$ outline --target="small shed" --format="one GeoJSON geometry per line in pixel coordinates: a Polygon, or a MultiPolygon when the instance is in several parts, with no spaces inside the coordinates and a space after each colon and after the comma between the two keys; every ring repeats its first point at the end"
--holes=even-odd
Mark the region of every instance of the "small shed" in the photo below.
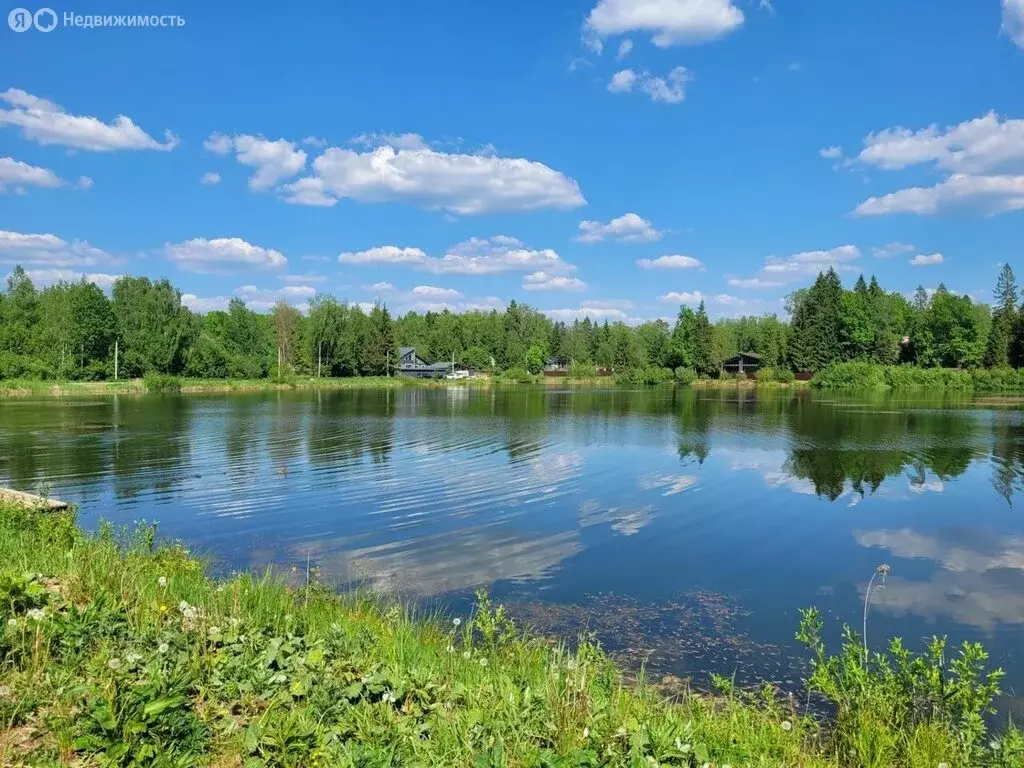
{"type": "Polygon", "coordinates": [[[752,352],[742,352],[730,358],[729,358],[722,363],[722,368],[726,373],[751,375],[757,372],[762,365],[761,356],[752,352]]]}

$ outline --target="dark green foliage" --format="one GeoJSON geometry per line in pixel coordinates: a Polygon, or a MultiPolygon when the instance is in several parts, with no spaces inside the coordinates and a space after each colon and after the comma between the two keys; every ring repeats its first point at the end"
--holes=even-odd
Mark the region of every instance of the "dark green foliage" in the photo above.
{"type": "MultiPolygon", "coordinates": [[[[722,361],[742,351],[760,354],[765,372],[758,380],[786,383],[789,370],[820,371],[832,364],[853,361],[889,366],[911,362],[922,368],[1020,367],[1024,362],[1024,314],[1011,268],[1004,266],[996,286],[994,311],[940,287],[931,296],[921,287],[910,302],[897,292],[885,292],[875,278],[859,277],[851,290],[844,290],[834,270],[819,274],[812,286],[794,291],[785,301],[791,324],[772,316],[709,319],[704,306],[680,308],[674,324],[659,319],[631,326],[623,322],[595,322],[588,317],[566,324],[513,300],[504,311],[430,312],[393,317],[383,304],[368,311],[321,294],[311,299],[307,316],[281,301],[269,313],[256,313],[235,297],[226,308],[197,316],[181,305],[180,294],[168,281],[126,276],[115,283],[111,300],[92,283],[58,283],[37,292],[23,269],[13,270],[0,300],[0,378],[97,380],[113,378],[116,347],[120,378],[134,378],[148,372],[208,379],[273,379],[282,383],[301,377],[387,376],[395,373],[398,346],[412,346],[427,362],[453,361],[477,371],[500,372],[516,368],[539,374],[547,357],[560,357],[581,377],[594,376],[598,367],[611,370],[625,382],[660,381],[662,369],[688,369],[703,378],[719,378],[722,361]]],[[[988,388],[1002,389],[1013,378],[1000,374],[988,388]]]]}

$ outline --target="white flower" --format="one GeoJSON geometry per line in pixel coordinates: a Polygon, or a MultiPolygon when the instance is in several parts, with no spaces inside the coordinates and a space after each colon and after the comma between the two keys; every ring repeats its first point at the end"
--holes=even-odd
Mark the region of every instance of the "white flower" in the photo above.
{"type": "Polygon", "coordinates": [[[470,650],[469,652],[468,650],[463,652],[463,658],[468,660],[471,656],[470,650]]]}
{"type": "Polygon", "coordinates": [[[218,626],[211,626],[208,630],[209,637],[215,637],[220,635],[221,631],[218,626]]]}
{"type": "Polygon", "coordinates": [[[583,737],[584,739],[588,739],[590,734],[589,729],[588,727],[585,727],[583,733],[583,737]]]}
{"type": "Polygon", "coordinates": [[[486,658],[482,656],[479,660],[479,662],[480,666],[485,667],[487,666],[488,662],[486,658]]]}
{"type": "Polygon", "coordinates": [[[166,588],[168,581],[165,576],[160,576],[157,581],[159,587],[166,588]]]}
{"type": "Polygon", "coordinates": [[[169,651],[169,647],[167,643],[161,643],[157,649],[158,653],[165,654],[169,651]]]}
{"type": "Polygon", "coordinates": [[[108,660],[107,665],[110,669],[115,670],[120,668],[122,664],[121,660],[115,657],[108,660]]]}
{"type": "Polygon", "coordinates": [[[18,625],[18,620],[15,618],[10,618],[7,622],[7,626],[12,628],[16,628],[18,625]]]}
{"type": "Polygon", "coordinates": [[[391,703],[395,703],[397,699],[391,691],[386,691],[382,698],[384,702],[391,703]]]}
{"type": "Polygon", "coordinates": [[[237,627],[239,624],[239,620],[235,617],[230,617],[229,622],[231,627],[237,627]]]}
{"type": "Polygon", "coordinates": [[[37,621],[42,621],[45,617],[45,609],[28,609],[27,614],[28,618],[37,621]]]}
{"type": "Polygon", "coordinates": [[[459,627],[461,624],[461,618],[455,617],[452,622],[455,627],[459,627]]]}
{"type": "Polygon", "coordinates": [[[178,609],[183,613],[184,613],[192,608],[186,601],[182,600],[179,604],[178,609]]]}
{"type": "Polygon", "coordinates": [[[133,652],[129,652],[126,656],[126,661],[130,664],[134,664],[141,660],[142,656],[140,654],[133,652]]]}
{"type": "Polygon", "coordinates": [[[781,726],[782,730],[787,732],[792,730],[793,726],[791,722],[787,720],[781,722],[781,726]]]}

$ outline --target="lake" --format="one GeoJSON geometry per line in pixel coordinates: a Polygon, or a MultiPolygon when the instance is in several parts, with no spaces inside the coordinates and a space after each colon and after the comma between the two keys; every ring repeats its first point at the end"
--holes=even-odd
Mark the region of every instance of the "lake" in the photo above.
{"type": "Polygon", "coordinates": [[[211,555],[218,570],[317,567],[323,579],[342,588],[359,585],[464,616],[476,588],[487,588],[532,628],[569,637],[591,630],[626,664],[705,681],[711,671],[798,686],[802,656],[792,641],[800,606],[819,605],[835,640],[841,620],[860,628],[865,586],[877,565],[892,565],[886,587],[873,598],[868,633],[875,643],[898,633],[915,649],[931,634],[983,641],[1007,672],[1007,690],[1024,684],[1024,410],[1011,400],[914,395],[843,396],[806,391],[657,389],[623,390],[412,388],[406,389],[0,401],[0,483],[29,491],[45,485],[51,495],[82,504],[82,524],[158,519],[161,531],[211,555]]]}

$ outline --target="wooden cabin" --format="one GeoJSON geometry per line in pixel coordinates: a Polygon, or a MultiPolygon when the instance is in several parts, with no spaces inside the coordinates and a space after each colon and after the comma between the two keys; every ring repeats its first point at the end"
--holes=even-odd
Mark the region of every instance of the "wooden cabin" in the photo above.
{"type": "Polygon", "coordinates": [[[727,373],[734,374],[742,374],[752,377],[759,370],[762,365],[761,355],[751,352],[742,352],[730,358],[729,358],[722,363],[722,370],[727,373]]]}
{"type": "Polygon", "coordinates": [[[442,378],[454,370],[453,362],[428,363],[419,356],[414,347],[400,347],[399,352],[399,363],[396,369],[397,375],[418,378],[442,378]]]}

